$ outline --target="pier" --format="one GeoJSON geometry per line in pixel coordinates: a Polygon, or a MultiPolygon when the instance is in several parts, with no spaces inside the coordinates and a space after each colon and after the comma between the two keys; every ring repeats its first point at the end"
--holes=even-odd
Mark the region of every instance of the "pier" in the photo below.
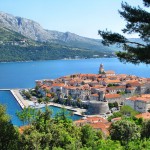
{"type": "Polygon", "coordinates": [[[10,91],[12,89],[0,89],[0,91],[10,91]]]}
{"type": "MultiPolygon", "coordinates": [[[[15,98],[17,102],[18,102],[22,109],[26,108],[30,106],[30,101],[29,100],[25,100],[21,94],[20,93],[20,89],[0,89],[0,91],[10,91],[15,98]]],[[[75,108],[71,106],[67,106],[60,104],[52,102],[50,102],[49,101],[48,106],[53,106],[61,108],[66,108],[64,109],[70,110],[74,112],[74,114],[79,115],[80,115],[84,112],[86,112],[86,109],[83,109],[75,108]]]]}
{"type": "Polygon", "coordinates": [[[23,110],[25,106],[24,105],[17,95],[15,91],[14,93],[14,90],[10,90],[10,91],[13,95],[22,108],[23,110]]]}
{"type": "Polygon", "coordinates": [[[28,102],[25,100],[24,99],[21,94],[20,95],[19,89],[0,89],[0,91],[10,91],[15,98],[17,102],[18,102],[22,109],[23,109],[29,106],[28,102]]]}
{"type": "Polygon", "coordinates": [[[23,110],[24,108],[29,106],[28,102],[25,100],[24,99],[21,94],[20,95],[19,89],[12,89],[10,90],[13,95],[22,108],[23,110]]]}

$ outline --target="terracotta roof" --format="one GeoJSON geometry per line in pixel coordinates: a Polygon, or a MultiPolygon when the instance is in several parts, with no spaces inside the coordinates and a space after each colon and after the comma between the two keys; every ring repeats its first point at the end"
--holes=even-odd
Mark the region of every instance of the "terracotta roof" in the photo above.
{"type": "Polygon", "coordinates": [[[96,80],[93,81],[89,83],[91,83],[96,84],[94,83],[98,84],[98,81],[96,80]]]}
{"type": "Polygon", "coordinates": [[[142,94],[141,97],[148,98],[150,98],[150,94],[142,94]]]}
{"type": "Polygon", "coordinates": [[[105,97],[107,99],[120,98],[122,96],[118,94],[106,94],[105,97]]]}
{"type": "Polygon", "coordinates": [[[104,81],[108,84],[111,83],[120,83],[122,81],[118,80],[110,80],[108,79],[104,81]]]}
{"type": "Polygon", "coordinates": [[[102,91],[102,89],[105,90],[107,90],[105,89],[107,88],[102,85],[96,85],[91,88],[101,89],[102,91]]]}
{"type": "Polygon", "coordinates": [[[113,86],[111,87],[107,87],[108,91],[109,90],[121,89],[125,89],[127,87],[123,86],[113,86]]]}
{"type": "Polygon", "coordinates": [[[111,124],[112,123],[106,124],[100,122],[96,122],[98,123],[94,123],[88,124],[93,128],[99,130],[101,130],[107,137],[109,134],[108,128],[109,128],[111,124]]]}
{"type": "MultiPolygon", "coordinates": [[[[72,90],[76,90],[77,88],[77,87],[73,86],[67,86],[64,88],[72,90]]],[[[79,86],[78,88],[79,89],[79,86]]]]}
{"type": "Polygon", "coordinates": [[[45,85],[43,85],[39,88],[50,90],[52,88],[49,86],[44,84],[45,85]]]}
{"type": "Polygon", "coordinates": [[[51,85],[54,87],[54,86],[58,87],[62,87],[66,85],[63,83],[55,83],[51,85]]]}
{"type": "Polygon", "coordinates": [[[100,96],[96,93],[94,94],[90,94],[95,97],[99,97],[100,96]]]}
{"type": "Polygon", "coordinates": [[[87,117],[87,118],[75,121],[74,122],[75,124],[84,123],[90,123],[101,122],[105,123],[109,122],[105,119],[101,117],[96,116],[94,117],[87,117]]]}
{"type": "Polygon", "coordinates": [[[130,100],[135,101],[137,97],[136,96],[132,96],[134,97],[126,98],[126,100],[130,100]]]}
{"type": "Polygon", "coordinates": [[[106,125],[102,123],[91,123],[90,126],[91,126],[95,129],[105,129],[106,127],[106,125]]]}
{"type": "Polygon", "coordinates": [[[115,74],[115,71],[111,70],[109,70],[104,72],[107,74],[115,74]]]}
{"type": "Polygon", "coordinates": [[[106,135],[110,135],[109,134],[108,128],[110,127],[111,123],[110,123],[105,119],[101,117],[96,116],[94,117],[88,117],[84,119],[80,120],[74,121],[75,124],[81,126],[87,124],[88,124],[95,129],[99,129],[103,131],[102,132],[106,135]]]}
{"type": "Polygon", "coordinates": [[[144,113],[142,113],[135,116],[137,118],[150,119],[150,113],[148,112],[144,113]]]}
{"type": "Polygon", "coordinates": [[[141,84],[137,81],[129,81],[125,83],[128,84],[129,84],[134,87],[135,86],[140,86],[141,84]]]}
{"type": "Polygon", "coordinates": [[[116,76],[121,77],[126,77],[128,75],[124,74],[119,74],[116,76]]]}
{"type": "Polygon", "coordinates": [[[93,81],[91,80],[81,80],[85,83],[91,83],[93,81]]]}
{"type": "Polygon", "coordinates": [[[150,101],[150,94],[142,94],[144,95],[134,96],[126,99],[126,100],[139,101],[146,101],[144,102],[150,101]]]}
{"type": "Polygon", "coordinates": [[[101,117],[97,117],[99,116],[95,117],[97,116],[93,117],[87,117],[86,121],[87,120],[93,122],[106,122],[104,123],[109,122],[107,120],[101,117]]]}
{"type": "Polygon", "coordinates": [[[82,125],[88,122],[86,121],[88,120],[80,119],[82,120],[77,120],[73,122],[77,125],[82,125]]]}
{"type": "Polygon", "coordinates": [[[150,98],[145,98],[141,97],[136,99],[138,100],[136,101],[139,101],[150,102],[150,98]]]}
{"type": "Polygon", "coordinates": [[[21,134],[25,131],[24,130],[30,127],[29,125],[25,125],[27,126],[23,126],[19,127],[19,131],[21,134]]]}
{"type": "Polygon", "coordinates": [[[111,119],[111,122],[113,122],[121,120],[121,117],[119,117],[111,119]]]}
{"type": "Polygon", "coordinates": [[[49,93],[45,96],[50,97],[51,97],[51,94],[49,93]]]}
{"type": "Polygon", "coordinates": [[[131,90],[135,90],[137,88],[133,87],[129,87],[126,89],[131,90]]]}
{"type": "Polygon", "coordinates": [[[83,77],[96,77],[98,75],[96,74],[81,74],[78,76],[83,77]]]}

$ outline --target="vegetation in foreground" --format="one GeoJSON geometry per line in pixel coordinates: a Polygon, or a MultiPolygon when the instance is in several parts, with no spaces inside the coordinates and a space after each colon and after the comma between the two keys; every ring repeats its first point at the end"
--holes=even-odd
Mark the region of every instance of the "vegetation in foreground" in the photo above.
{"type": "Polygon", "coordinates": [[[112,124],[109,130],[111,135],[106,138],[100,130],[95,130],[91,128],[91,127],[87,125],[80,127],[75,126],[71,120],[68,120],[65,114],[63,109],[55,118],[51,118],[52,111],[46,108],[45,112],[36,112],[32,110],[28,111],[30,113],[26,113],[25,121],[29,121],[29,125],[23,128],[14,127],[11,122],[9,117],[6,113],[6,108],[0,104],[0,149],[9,150],[68,150],[125,150],[146,150],[150,149],[150,120],[146,121],[141,120],[137,123],[131,118],[121,120],[116,122],[112,124]]]}

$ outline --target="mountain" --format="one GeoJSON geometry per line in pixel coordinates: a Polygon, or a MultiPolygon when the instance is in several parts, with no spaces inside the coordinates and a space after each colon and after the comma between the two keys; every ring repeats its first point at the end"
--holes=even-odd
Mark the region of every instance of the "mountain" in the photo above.
{"type": "Polygon", "coordinates": [[[17,32],[11,30],[4,27],[0,27],[0,62],[18,61],[22,61],[41,60],[50,60],[55,59],[74,58],[90,58],[96,56],[100,57],[104,57],[104,55],[108,55],[106,56],[111,57],[113,56],[111,53],[105,52],[91,51],[86,49],[66,46],[64,45],[53,43],[38,42],[24,36],[17,32]]]}
{"type": "Polygon", "coordinates": [[[30,38],[33,40],[41,42],[47,42],[59,44],[68,46],[75,47],[92,50],[107,52],[109,52],[112,50],[114,50],[114,48],[112,49],[108,47],[102,45],[100,41],[102,40],[93,39],[80,36],[73,33],[67,32],[64,33],[62,32],[55,31],[43,29],[40,25],[40,24],[34,21],[27,19],[19,17],[16,17],[12,15],[2,12],[0,12],[0,26],[14,31],[21,34],[26,37],[30,38]]]}
{"type": "Polygon", "coordinates": [[[4,27],[0,27],[0,45],[13,45],[11,46],[16,45],[22,46],[35,45],[33,46],[39,45],[37,42],[22,35],[17,32],[11,30],[4,27]]]}

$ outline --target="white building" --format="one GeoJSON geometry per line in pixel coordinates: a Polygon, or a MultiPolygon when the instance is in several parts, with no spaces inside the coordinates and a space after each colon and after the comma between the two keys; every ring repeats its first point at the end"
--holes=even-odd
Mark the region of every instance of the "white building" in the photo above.
{"type": "Polygon", "coordinates": [[[127,105],[131,107],[135,110],[139,112],[143,112],[141,113],[146,112],[149,110],[150,110],[150,94],[144,94],[140,96],[136,96],[128,98],[125,100],[125,105],[127,105]]]}

